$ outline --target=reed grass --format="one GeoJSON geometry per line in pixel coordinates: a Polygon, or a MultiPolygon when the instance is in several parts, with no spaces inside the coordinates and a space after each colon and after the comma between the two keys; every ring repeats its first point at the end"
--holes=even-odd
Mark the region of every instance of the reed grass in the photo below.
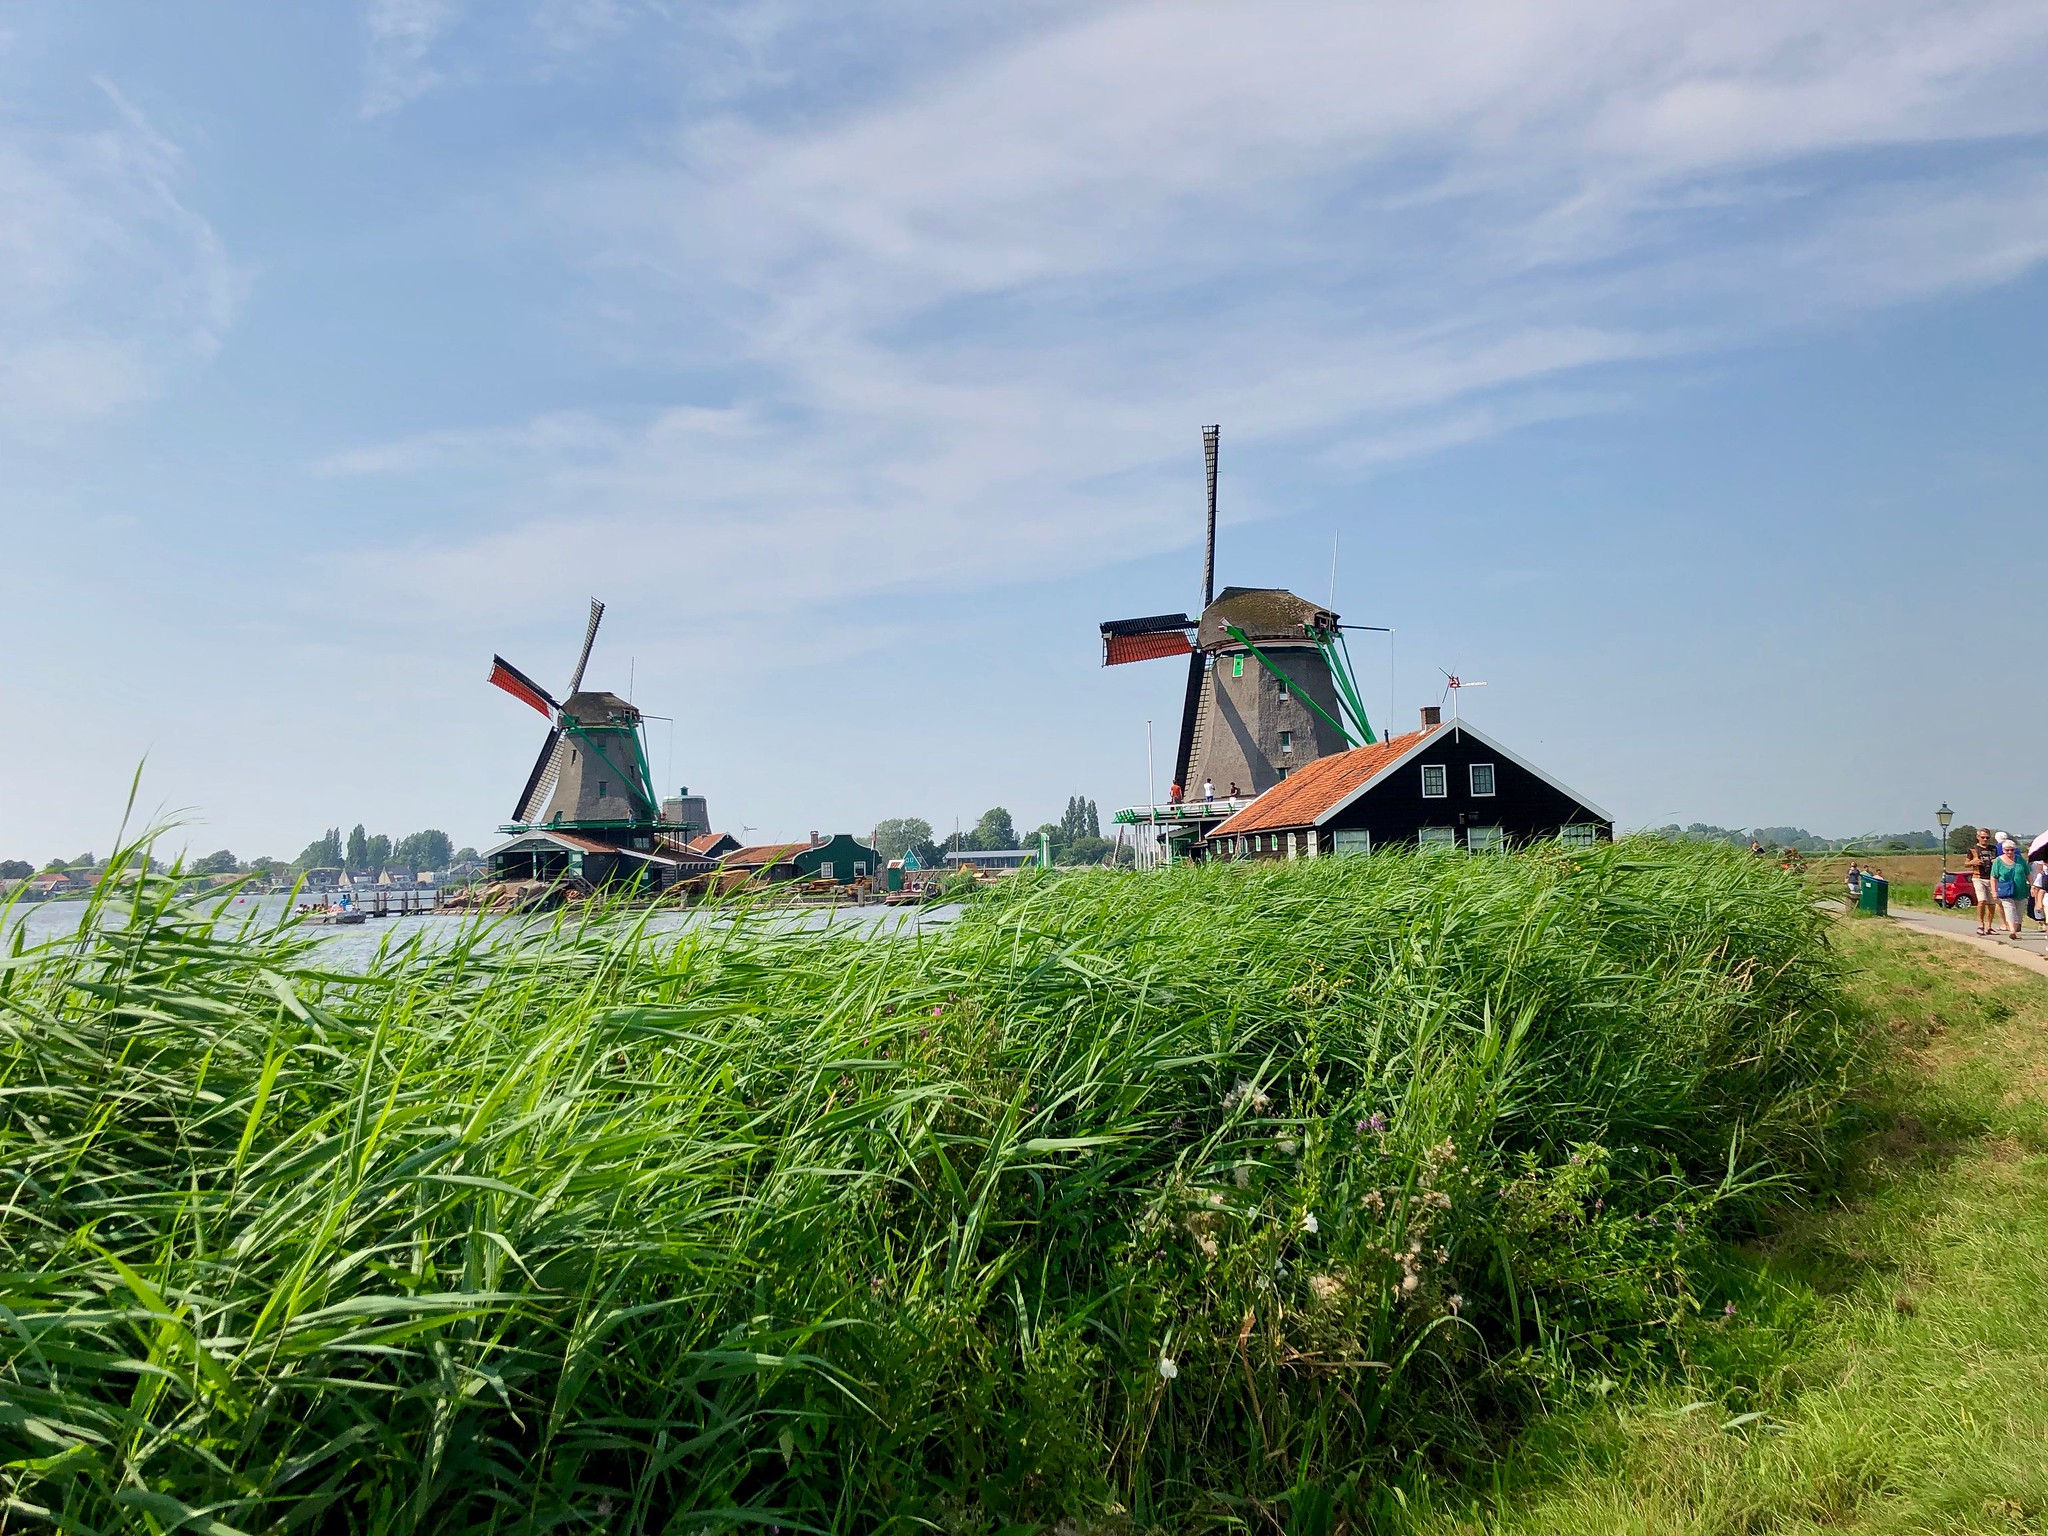
{"type": "Polygon", "coordinates": [[[1417,1480],[1469,1472],[1534,1409],[1672,1364],[1719,1299],[1700,1279],[1710,1244],[1829,1178],[1864,1050],[1814,905],[1797,880],[1724,849],[1633,844],[1492,858],[1403,857],[1018,878],[943,929],[896,937],[790,926],[740,909],[667,935],[626,914],[582,914],[542,928],[481,921],[388,945],[365,975],[331,973],[302,931],[226,927],[128,851],[76,935],[7,956],[0,979],[0,1453],[9,1520],[83,1531],[947,1530],[1331,1529],[1386,1519],[1417,1480]]]}

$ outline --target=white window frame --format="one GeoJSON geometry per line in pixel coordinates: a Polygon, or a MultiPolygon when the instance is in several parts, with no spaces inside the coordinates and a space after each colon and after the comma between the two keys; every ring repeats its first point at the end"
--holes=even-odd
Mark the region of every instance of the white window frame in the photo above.
{"type": "Polygon", "coordinates": [[[1592,824],[1579,823],[1562,826],[1558,834],[1558,840],[1566,847],[1592,847],[1598,842],[1598,827],[1592,824]]]}
{"type": "Polygon", "coordinates": [[[1467,850],[1471,852],[1504,852],[1506,848],[1505,831],[1501,825],[1473,826],[1467,825],[1465,841],[1467,850]],[[1473,839],[1475,834],[1491,834],[1490,840],[1475,845],[1473,839]]]}
{"type": "Polygon", "coordinates": [[[1439,763],[1425,763],[1420,766],[1422,799],[1448,799],[1448,770],[1446,765],[1439,763]],[[1436,790],[1431,791],[1432,775],[1435,775],[1436,790]]]}
{"type": "Polygon", "coordinates": [[[856,878],[860,878],[865,876],[867,872],[865,861],[855,861],[853,865],[853,873],[856,878]]]}
{"type": "Polygon", "coordinates": [[[1333,856],[1354,856],[1371,853],[1371,835],[1368,829],[1341,828],[1333,830],[1333,856]]]}
{"type": "Polygon", "coordinates": [[[1470,794],[1473,798],[1496,798],[1498,777],[1496,764],[1492,762],[1473,762],[1468,765],[1468,786],[1470,794]],[[1479,786],[1479,775],[1481,770],[1485,770],[1487,786],[1483,791],[1479,786]]]}
{"type": "Polygon", "coordinates": [[[1292,730],[1281,730],[1279,734],[1279,751],[1285,755],[1292,755],[1292,730]]]}
{"type": "Polygon", "coordinates": [[[820,862],[819,869],[819,878],[828,879],[835,879],[833,862],[820,862]]]}
{"type": "Polygon", "coordinates": [[[1459,847],[1455,826],[1420,827],[1417,836],[1418,851],[1447,850],[1456,851],[1459,847]]]}
{"type": "Polygon", "coordinates": [[[1279,698],[1284,701],[1291,697],[1291,688],[1289,680],[1284,674],[1276,673],[1275,675],[1279,698]]]}

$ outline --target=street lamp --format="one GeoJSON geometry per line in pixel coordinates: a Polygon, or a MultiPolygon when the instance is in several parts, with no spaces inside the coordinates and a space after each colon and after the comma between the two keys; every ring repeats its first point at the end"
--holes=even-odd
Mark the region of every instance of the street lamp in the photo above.
{"type": "Polygon", "coordinates": [[[1953,819],[1953,811],[1944,801],[1935,815],[1941,829],[1942,875],[1947,875],[1948,836],[1948,829],[1953,819]]]}

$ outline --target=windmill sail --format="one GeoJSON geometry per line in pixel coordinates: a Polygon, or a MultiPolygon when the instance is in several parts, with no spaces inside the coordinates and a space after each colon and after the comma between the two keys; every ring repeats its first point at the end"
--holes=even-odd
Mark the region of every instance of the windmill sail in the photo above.
{"type": "Polygon", "coordinates": [[[1100,627],[1104,648],[1103,666],[1111,666],[1187,654],[1193,649],[1191,634],[1196,622],[1184,613],[1103,622],[1100,627]]]}
{"type": "Polygon", "coordinates": [[[548,734],[513,812],[512,821],[528,825],[537,818],[548,803],[558,779],[560,763],[564,748],[561,729],[557,728],[548,734]]]}
{"type": "Polygon", "coordinates": [[[555,702],[539,684],[495,654],[488,681],[551,719],[556,709],[555,702]]]}
{"type": "Polygon", "coordinates": [[[567,694],[572,697],[579,691],[605,605],[599,600],[592,598],[585,638],[568,686],[567,694]]]}

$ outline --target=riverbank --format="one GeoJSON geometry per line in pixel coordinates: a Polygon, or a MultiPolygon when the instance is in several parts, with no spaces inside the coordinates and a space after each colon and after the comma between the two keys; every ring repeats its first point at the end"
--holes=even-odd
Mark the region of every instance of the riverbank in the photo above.
{"type": "Polygon", "coordinates": [[[1430,1536],[1745,1536],[1768,1532],[2036,1532],[2048,1529],[2048,1023],[2048,979],[1969,945],[1883,923],[1846,921],[1837,929],[1853,999],[1889,1040],[1889,1068],[1865,1100],[1869,1124],[1836,1198],[1728,1254],[1730,1284],[1740,1299],[1719,1348],[1696,1352],[1676,1382],[1611,1392],[1525,1437],[1499,1473],[1504,1496],[1472,1502],[1453,1496],[1409,1526],[1430,1536]]]}

